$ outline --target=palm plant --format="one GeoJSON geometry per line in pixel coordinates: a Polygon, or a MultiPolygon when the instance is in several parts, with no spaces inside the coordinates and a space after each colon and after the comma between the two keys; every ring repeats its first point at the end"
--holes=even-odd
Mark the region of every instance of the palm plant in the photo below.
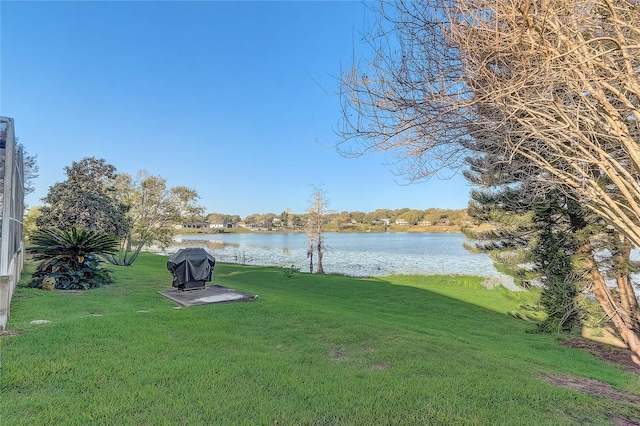
{"type": "Polygon", "coordinates": [[[100,256],[117,253],[118,241],[117,237],[99,232],[82,230],[73,227],[68,230],[53,228],[42,228],[36,231],[31,239],[32,246],[28,248],[27,252],[33,254],[33,258],[41,261],[33,275],[33,279],[28,286],[42,288],[42,280],[48,277],[55,279],[55,289],[85,289],[97,287],[112,283],[111,273],[106,269],[102,268],[100,256]]]}

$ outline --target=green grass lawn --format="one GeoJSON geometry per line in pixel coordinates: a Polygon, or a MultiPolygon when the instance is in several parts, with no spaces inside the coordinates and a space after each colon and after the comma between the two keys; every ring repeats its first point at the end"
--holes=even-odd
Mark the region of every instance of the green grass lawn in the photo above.
{"type": "Polygon", "coordinates": [[[48,292],[20,287],[14,295],[8,329],[23,331],[18,335],[0,338],[0,425],[201,425],[478,425],[613,424],[608,420],[613,414],[640,422],[640,411],[633,405],[550,385],[542,375],[549,373],[598,379],[628,393],[640,395],[639,377],[608,365],[579,350],[560,346],[554,336],[527,333],[535,326],[507,315],[519,303],[504,291],[480,288],[480,277],[390,277],[371,279],[300,274],[288,279],[279,268],[216,264],[213,283],[260,296],[253,302],[180,308],[156,292],[172,288],[165,257],[143,253],[132,267],[113,267],[116,284],[80,293],[48,292]],[[37,319],[51,320],[51,324],[31,325],[37,319]]]}

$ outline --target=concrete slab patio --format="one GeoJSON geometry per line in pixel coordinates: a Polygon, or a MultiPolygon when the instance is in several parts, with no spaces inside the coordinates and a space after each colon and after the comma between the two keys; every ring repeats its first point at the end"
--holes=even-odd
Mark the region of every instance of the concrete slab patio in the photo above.
{"type": "Polygon", "coordinates": [[[258,296],[240,292],[232,289],[217,285],[210,285],[200,289],[186,291],[175,289],[163,291],[159,291],[158,293],[186,307],[201,305],[219,303],[243,302],[252,301],[258,296]]]}

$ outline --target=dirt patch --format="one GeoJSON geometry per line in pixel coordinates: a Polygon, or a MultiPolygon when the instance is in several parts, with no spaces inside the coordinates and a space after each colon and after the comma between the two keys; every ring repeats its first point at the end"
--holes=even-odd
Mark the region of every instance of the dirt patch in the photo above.
{"type": "Polygon", "coordinates": [[[606,362],[618,365],[619,366],[626,370],[640,375],[640,367],[632,361],[630,350],[591,340],[579,338],[576,338],[560,342],[561,345],[584,350],[596,357],[606,362]]]}
{"type": "Polygon", "coordinates": [[[596,380],[580,377],[555,375],[551,374],[545,374],[544,376],[551,384],[579,391],[590,395],[599,396],[619,401],[628,402],[634,404],[640,404],[640,397],[617,390],[609,385],[596,380]]]}
{"type": "Polygon", "coordinates": [[[621,426],[638,426],[640,425],[636,422],[627,418],[613,415],[615,416],[610,416],[609,419],[614,425],[621,426]]]}
{"type": "Polygon", "coordinates": [[[2,337],[6,337],[18,335],[22,333],[22,331],[20,330],[0,330],[0,338],[2,337]]]}
{"type": "MultiPolygon", "coordinates": [[[[640,405],[640,396],[633,395],[628,393],[617,390],[609,385],[596,380],[579,377],[545,374],[544,376],[551,384],[571,389],[591,395],[607,398],[636,405],[640,405]]],[[[606,362],[617,365],[626,370],[634,373],[640,375],[640,367],[633,362],[631,358],[631,351],[625,348],[616,347],[609,344],[582,338],[578,338],[569,340],[562,341],[561,345],[584,350],[596,357],[606,362]]],[[[616,415],[612,415],[608,418],[614,425],[623,426],[640,426],[638,422],[628,418],[616,415]]]]}
{"type": "Polygon", "coordinates": [[[389,367],[387,363],[385,362],[378,362],[371,367],[371,370],[376,371],[384,371],[388,370],[389,367]]]}
{"type": "Polygon", "coordinates": [[[347,349],[344,347],[339,347],[332,351],[330,355],[330,359],[337,362],[346,361],[348,358],[347,353],[347,349]]]}
{"type": "MultiPolygon", "coordinates": [[[[580,377],[566,376],[562,376],[550,374],[543,375],[551,384],[575,390],[589,395],[607,398],[636,405],[640,405],[640,397],[617,390],[606,384],[596,380],[580,377]]],[[[614,425],[623,426],[640,426],[640,423],[625,417],[617,415],[610,415],[609,419],[614,425]]]]}

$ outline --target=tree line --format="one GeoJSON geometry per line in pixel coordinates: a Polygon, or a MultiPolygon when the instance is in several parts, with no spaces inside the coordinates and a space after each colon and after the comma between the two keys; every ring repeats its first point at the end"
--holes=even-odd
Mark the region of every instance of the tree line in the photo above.
{"type": "MultiPolygon", "coordinates": [[[[468,225],[473,223],[473,218],[467,214],[467,209],[449,209],[431,208],[422,210],[405,208],[399,209],[378,209],[372,212],[352,211],[343,211],[339,212],[331,211],[326,212],[326,223],[333,230],[344,230],[356,225],[381,226],[383,230],[385,225],[394,225],[398,221],[404,221],[407,225],[414,226],[429,224],[445,226],[462,225],[468,225]]],[[[293,213],[289,208],[279,214],[271,213],[256,213],[248,215],[243,218],[241,216],[221,213],[210,213],[205,216],[206,223],[232,223],[245,222],[245,224],[259,224],[263,227],[271,229],[286,228],[303,228],[307,222],[309,213],[293,213]]]]}

